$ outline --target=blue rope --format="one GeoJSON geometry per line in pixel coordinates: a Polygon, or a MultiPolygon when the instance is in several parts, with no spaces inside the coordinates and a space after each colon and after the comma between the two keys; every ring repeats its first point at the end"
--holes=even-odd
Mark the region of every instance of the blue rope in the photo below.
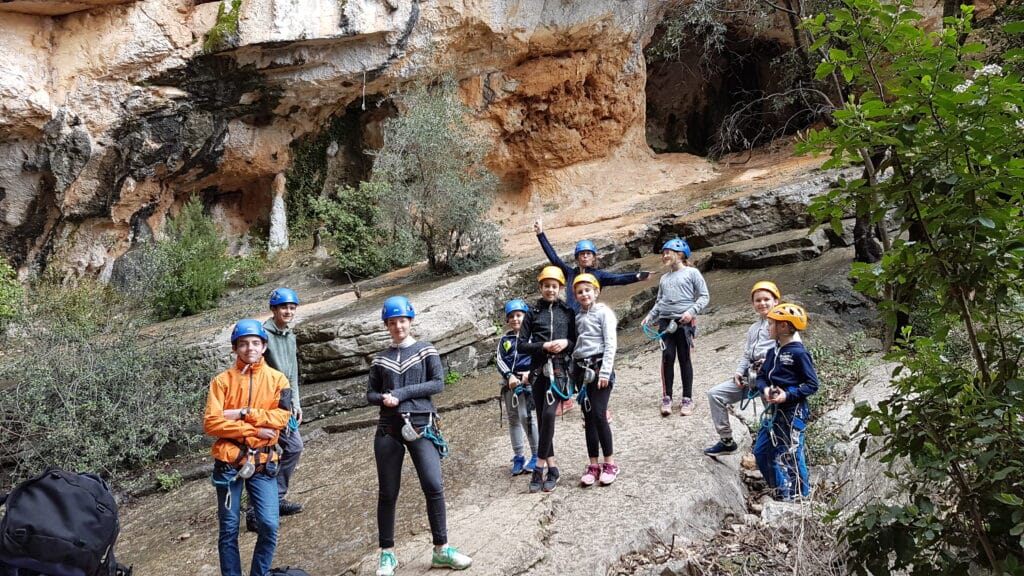
{"type": "Polygon", "coordinates": [[[435,426],[432,418],[428,425],[423,429],[422,436],[432,442],[436,447],[441,458],[446,458],[449,454],[449,445],[445,440],[439,428],[435,426]]]}

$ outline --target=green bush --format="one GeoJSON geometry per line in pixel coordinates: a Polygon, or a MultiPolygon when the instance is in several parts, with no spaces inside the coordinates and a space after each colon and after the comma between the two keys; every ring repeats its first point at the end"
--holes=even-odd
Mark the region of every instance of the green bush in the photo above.
{"type": "Polygon", "coordinates": [[[24,290],[17,278],[16,272],[4,258],[0,258],[0,333],[4,332],[8,324],[18,318],[22,312],[24,300],[24,290]]]}
{"type": "Polygon", "coordinates": [[[326,235],[332,245],[332,254],[341,272],[360,277],[370,277],[416,261],[418,249],[410,235],[388,226],[384,220],[380,204],[386,188],[379,182],[361,182],[358,188],[342,187],[333,196],[314,198],[312,204],[315,216],[320,221],[326,223],[326,235]]]}
{"type": "Polygon", "coordinates": [[[498,181],[482,162],[490,150],[488,143],[473,130],[466,120],[471,112],[457,99],[455,80],[445,79],[432,86],[418,85],[397,97],[401,113],[384,124],[384,146],[377,152],[371,179],[382,187],[384,196],[380,204],[384,219],[394,231],[415,233],[422,244],[431,271],[438,274],[464,272],[484,267],[497,261],[501,255],[501,241],[497,227],[483,218],[492,204],[498,181]]]}
{"type": "Polygon", "coordinates": [[[188,316],[213,307],[225,289],[227,277],[233,267],[232,259],[226,255],[227,243],[220,236],[213,220],[203,214],[202,204],[194,198],[184,205],[179,215],[167,223],[167,239],[158,242],[150,254],[147,265],[155,269],[152,291],[152,304],[157,315],[161,320],[182,316],[188,316]]]}
{"type": "Polygon", "coordinates": [[[215,370],[211,363],[193,359],[194,354],[164,337],[142,338],[131,316],[131,302],[117,300],[113,293],[88,284],[81,287],[33,292],[33,311],[20,324],[18,333],[24,335],[0,364],[0,387],[4,392],[4,402],[0,404],[0,426],[6,438],[0,445],[0,462],[13,464],[13,476],[18,479],[51,465],[110,474],[153,462],[169,444],[182,449],[197,445],[203,431],[199,428],[208,382],[215,370]]]}

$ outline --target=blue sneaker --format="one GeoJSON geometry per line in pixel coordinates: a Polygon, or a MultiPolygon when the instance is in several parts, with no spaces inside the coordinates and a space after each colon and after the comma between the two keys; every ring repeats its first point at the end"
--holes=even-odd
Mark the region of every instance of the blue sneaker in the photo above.
{"type": "Polygon", "coordinates": [[[537,455],[533,454],[530,459],[523,468],[524,472],[532,472],[536,469],[537,461],[537,455]]]}
{"type": "Polygon", "coordinates": [[[514,476],[520,475],[524,472],[525,460],[524,456],[519,455],[515,455],[512,461],[511,474],[514,476]]]}
{"type": "Polygon", "coordinates": [[[704,453],[709,456],[715,456],[733,454],[738,450],[738,445],[731,439],[724,439],[726,440],[721,440],[714,445],[705,449],[704,448],[704,453]]]}

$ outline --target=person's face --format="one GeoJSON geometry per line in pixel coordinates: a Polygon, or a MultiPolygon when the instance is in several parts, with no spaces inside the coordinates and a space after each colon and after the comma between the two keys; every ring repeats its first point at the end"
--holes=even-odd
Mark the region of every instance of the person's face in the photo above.
{"type": "Polygon", "coordinates": [[[778,304],[778,301],[771,292],[764,290],[758,290],[752,294],[752,304],[754,311],[758,313],[761,318],[766,317],[773,307],[778,304]]]}
{"type": "Polygon", "coordinates": [[[246,364],[254,364],[258,362],[262,356],[266,348],[266,344],[260,337],[251,335],[238,338],[235,342],[233,347],[234,351],[240,360],[246,364]]]}
{"type": "Polygon", "coordinates": [[[556,280],[548,278],[540,281],[540,290],[542,299],[548,302],[552,302],[556,300],[561,289],[561,284],[556,280]]]}
{"type": "Polygon", "coordinates": [[[513,311],[508,315],[507,320],[508,325],[511,330],[517,333],[520,329],[525,315],[522,311],[513,311]]]}
{"type": "Polygon", "coordinates": [[[668,249],[663,249],[662,252],[662,259],[663,263],[670,267],[673,266],[680,261],[681,257],[681,253],[668,249]]]}
{"type": "Polygon", "coordinates": [[[574,286],[574,292],[576,299],[585,310],[591,308],[596,301],[599,291],[595,286],[588,282],[580,282],[574,286]]]}
{"type": "Polygon", "coordinates": [[[289,324],[294,320],[297,308],[297,305],[293,303],[286,303],[275,306],[271,308],[273,319],[278,328],[282,328],[289,324]]]}
{"type": "Polygon", "coordinates": [[[773,319],[769,319],[768,329],[769,337],[772,339],[777,339],[783,336],[791,335],[792,331],[788,322],[773,319]]]}
{"type": "Polygon", "coordinates": [[[408,317],[392,317],[387,319],[386,324],[387,329],[394,343],[398,344],[405,340],[410,334],[412,319],[408,317]]]}
{"type": "Polygon", "coordinates": [[[577,262],[581,269],[586,268],[593,268],[596,264],[596,254],[588,250],[577,253],[576,258],[577,262]]]}

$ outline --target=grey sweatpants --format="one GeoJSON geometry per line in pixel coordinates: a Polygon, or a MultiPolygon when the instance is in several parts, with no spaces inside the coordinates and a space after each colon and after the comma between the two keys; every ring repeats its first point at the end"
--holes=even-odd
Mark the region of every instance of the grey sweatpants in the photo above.
{"type": "Polygon", "coordinates": [[[503,386],[501,394],[507,410],[511,443],[515,456],[525,456],[524,452],[526,437],[528,437],[531,454],[537,454],[539,436],[537,422],[529,405],[532,403],[532,398],[528,401],[531,393],[523,393],[516,397],[507,386],[503,386]],[[514,395],[517,405],[512,405],[514,395]]]}
{"type": "Polygon", "coordinates": [[[279,444],[282,449],[279,465],[279,471],[277,477],[278,491],[280,500],[284,500],[287,494],[289,487],[291,478],[300,459],[304,446],[301,434],[298,430],[292,430],[287,427],[281,432],[279,439],[279,444]]]}
{"type": "Polygon", "coordinates": [[[711,388],[707,393],[712,421],[718,434],[721,439],[732,438],[732,432],[729,420],[728,406],[739,402],[745,397],[746,388],[737,386],[731,377],[730,379],[711,388]]]}

